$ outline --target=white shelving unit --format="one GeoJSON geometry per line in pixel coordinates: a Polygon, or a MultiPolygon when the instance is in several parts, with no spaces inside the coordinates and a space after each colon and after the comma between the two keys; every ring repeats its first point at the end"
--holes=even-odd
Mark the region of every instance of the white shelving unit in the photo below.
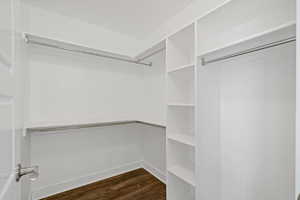
{"type": "Polygon", "coordinates": [[[191,200],[195,200],[195,188],[196,184],[195,173],[195,90],[195,26],[193,24],[167,38],[167,57],[167,69],[166,73],[167,79],[167,139],[167,167],[168,171],[167,178],[168,181],[167,194],[169,200],[177,200],[182,199],[191,200]]]}
{"type": "Polygon", "coordinates": [[[185,65],[184,65],[173,69],[168,71],[168,73],[175,73],[179,71],[188,70],[191,68],[194,68],[195,66],[195,64],[193,63],[185,65]]]}
{"type": "Polygon", "coordinates": [[[168,186],[167,191],[168,189],[167,197],[168,199],[177,200],[194,200],[195,198],[195,188],[193,187],[191,187],[191,185],[187,183],[183,180],[172,173],[170,171],[168,174],[168,186]]]}
{"type": "Polygon", "coordinates": [[[170,168],[169,167],[169,172],[183,180],[187,183],[191,185],[195,186],[195,184],[194,173],[190,173],[192,172],[180,166],[175,166],[170,168]]]}
{"type": "Polygon", "coordinates": [[[192,146],[195,146],[195,137],[193,136],[191,136],[183,134],[170,134],[169,136],[168,134],[168,139],[171,140],[184,144],[192,146]]]}
{"type": "Polygon", "coordinates": [[[176,104],[193,105],[194,103],[194,76],[195,68],[193,67],[188,67],[186,68],[181,68],[181,70],[173,71],[173,73],[168,73],[168,103],[172,103],[176,102],[176,104]]]}

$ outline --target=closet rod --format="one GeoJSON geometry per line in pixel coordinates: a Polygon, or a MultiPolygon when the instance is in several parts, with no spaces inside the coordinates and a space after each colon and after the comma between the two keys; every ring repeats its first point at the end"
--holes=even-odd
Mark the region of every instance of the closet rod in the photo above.
{"type": "Polygon", "coordinates": [[[150,54],[138,59],[139,62],[144,61],[144,60],[153,56],[161,52],[166,50],[165,46],[164,48],[159,49],[150,54]]]}
{"type": "Polygon", "coordinates": [[[51,47],[49,48],[54,48],[70,52],[74,52],[84,54],[101,57],[125,62],[137,64],[151,67],[152,65],[152,63],[150,62],[148,63],[142,62],[138,60],[132,60],[124,58],[122,58],[114,56],[106,55],[89,51],[80,50],[74,49],[70,49],[65,47],[61,47],[57,45],[49,44],[32,40],[30,39],[25,35],[25,39],[26,43],[30,44],[34,44],[42,46],[51,47]]]}
{"type": "Polygon", "coordinates": [[[296,40],[296,36],[294,36],[292,37],[277,41],[262,45],[252,48],[238,52],[224,56],[218,58],[207,60],[206,60],[203,56],[201,60],[202,66],[204,66],[208,64],[217,62],[229,59],[243,55],[249,54],[255,52],[267,49],[274,47],[275,47],[289,43],[297,41],[296,40]]]}

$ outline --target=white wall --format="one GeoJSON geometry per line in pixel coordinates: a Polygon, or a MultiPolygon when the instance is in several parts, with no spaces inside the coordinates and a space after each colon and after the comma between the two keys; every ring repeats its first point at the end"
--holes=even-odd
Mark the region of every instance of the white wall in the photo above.
{"type": "Polygon", "coordinates": [[[142,139],[142,144],[143,164],[145,168],[162,181],[166,183],[166,136],[165,129],[146,126],[143,126],[142,129],[143,130],[141,135],[142,139]]]}
{"type": "MultiPolygon", "coordinates": [[[[138,120],[165,125],[165,75],[164,52],[151,58],[154,67],[146,67],[112,60],[72,53],[45,47],[31,46],[28,49],[30,72],[30,100],[30,116],[29,127],[73,124],[125,120],[138,120]]],[[[163,180],[165,179],[165,130],[161,128],[150,127],[143,125],[124,125],[120,126],[65,131],[49,134],[45,133],[31,134],[31,164],[40,166],[40,178],[32,184],[33,199],[46,196],[92,182],[142,166],[140,161],[145,161],[144,167],[163,180]]]]}
{"type": "Polygon", "coordinates": [[[76,19],[58,14],[47,10],[32,6],[29,4],[24,2],[24,10],[26,13],[26,18],[28,25],[24,31],[44,37],[63,41],[102,50],[105,51],[109,51],[130,56],[133,56],[139,48],[141,41],[131,37],[115,32],[109,30],[97,25],[87,23],[87,22],[76,19]]]}
{"type": "Polygon", "coordinates": [[[143,82],[144,86],[142,95],[144,99],[142,116],[141,117],[142,121],[150,122],[155,124],[166,125],[166,78],[165,71],[166,73],[165,56],[165,51],[160,53],[153,56],[146,60],[153,63],[153,66],[144,68],[144,73],[143,82]]]}
{"type": "Polygon", "coordinates": [[[166,99],[165,84],[165,53],[163,52],[148,59],[153,63],[153,67],[148,67],[102,58],[67,52],[51,48],[33,45],[27,48],[29,60],[30,81],[29,86],[29,119],[27,123],[28,127],[59,125],[99,122],[130,120],[139,120],[164,125],[166,120],[165,97],[166,99]]]}
{"type": "Polygon", "coordinates": [[[63,131],[47,133],[37,133],[31,135],[31,164],[40,166],[40,178],[32,184],[33,198],[40,197],[59,192],[90,182],[96,181],[109,176],[114,175],[139,167],[143,157],[141,149],[142,129],[137,125],[127,125],[76,130],[63,131]]]}
{"type": "Polygon", "coordinates": [[[144,66],[124,63],[113,60],[66,52],[50,48],[33,46],[30,49],[30,121],[28,126],[39,126],[60,125],[99,122],[126,120],[138,120],[143,112],[143,86],[144,66]]]}

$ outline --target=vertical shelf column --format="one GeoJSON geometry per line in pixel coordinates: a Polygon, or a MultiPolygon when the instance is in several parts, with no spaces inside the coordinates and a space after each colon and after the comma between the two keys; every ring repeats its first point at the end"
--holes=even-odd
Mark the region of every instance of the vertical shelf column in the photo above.
{"type": "Polygon", "coordinates": [[[167,68],[166,72],[167,84],[167,157],[167,196],[168,200],[195,200],[195,188],[196,184],[195,171],[195,89],[196,67],[195,62],[195,25],[193,24],[169,37],[167,41],[167,54],[166,58],[167,68]]]}

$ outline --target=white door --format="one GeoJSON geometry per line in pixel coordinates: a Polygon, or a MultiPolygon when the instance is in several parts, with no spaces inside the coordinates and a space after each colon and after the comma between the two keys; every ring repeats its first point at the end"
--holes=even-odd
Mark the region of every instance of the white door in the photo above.
{"type": "Polygon", "coordinates": [[[297,0],[297,54],[296,52],[297,58],[297,65],[296,70],[297,68],[296,81],[297,79],[296,88],[296,135],[296,190],[295,188],[296,194],[296,199],[300,200],[300,39],[299,41],[300,35],[300,0],[297,0]]]}
{"type": "Polygon", "coordinates": [[[15,145],[14,114],[14,62],[15,59],[14,52],[14,8],[13,0],[0,0],[0,200],[19,200],[19,190],[17,182],[15,180],[16,154],[15,145]]]}

